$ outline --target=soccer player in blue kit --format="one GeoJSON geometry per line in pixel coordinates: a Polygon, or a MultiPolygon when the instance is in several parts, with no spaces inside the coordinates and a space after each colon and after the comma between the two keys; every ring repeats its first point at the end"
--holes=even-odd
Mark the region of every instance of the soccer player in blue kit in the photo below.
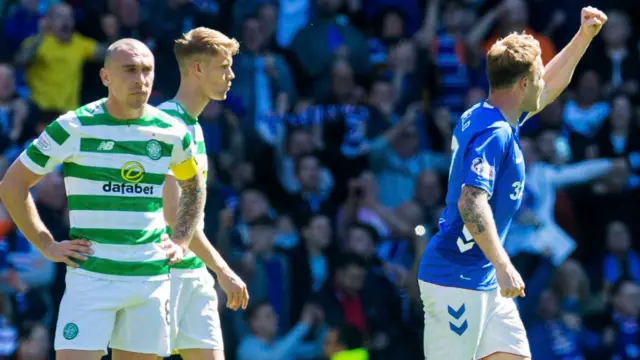
{"type": "Polygon", "coordinates": [[[514,33],[496,42],[487,54],[487,72],[490,88],[488,99],[473,106],[462,115],[453,133],[452,144],[452,158],[445,209],[439,221],[439,231],[428,243],[421,260],[418,277],[425,314],[424,353],[427,360],[473,360],[477,359],[498,360],[531,359],[526,333],[513,298],[526,295],[523,281],[502,246],[513,217],[520,205],[525,183],[525,167],[518,137],[520,124],[556,99],[569,83],[578,62],[607,19],[606,15],[598,9],[587,7],[582,9],[580,29],[568,45],[544,67],[540,56],[541,50],[538,42],[531,35],[514,33]]]}

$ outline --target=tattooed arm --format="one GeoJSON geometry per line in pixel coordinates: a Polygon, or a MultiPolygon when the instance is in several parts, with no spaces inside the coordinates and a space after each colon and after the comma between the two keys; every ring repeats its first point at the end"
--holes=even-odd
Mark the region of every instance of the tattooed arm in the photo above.
{"type": "Polygon", "coordinates": [[[466,227],[472,235],[474,240],[492,264],[497,268],[503,268],[511,264],[509,257],[501,244],[491,208],[488,201],[489,196],[485,190],[472,186],[464,186],[461,191],[460,197],[458,203],[458,209],[466,227]]]}
{"type": "MultiPolygon", "coordinates": [[[[218,274],[229,267],[222,257],[209,241],[201,228],[197,228],[193,235],[192,240],[188,245],[191,250],[213,271],[218,274]]],[[[177,221],[177,215],[180,199],[185,199],[181,195],[180,182],[170,175],[165,176],[165,184],[163,188],[163,205],[165,218],[171,229],[175,232],[177,221]]]]}
{"type": "Polygon", "coordinates": [[[172,240],[185,249],[187,249],[203,213],[206,195],[206,191],[205,182],[202,174],[199,172],[194,176],[185,180],[177,180],[181,190],[180,197],[178,203],[175,227],[173,229],[172,240]]]}
{"type": "Polygon", "coordinates": [[[488,192],[473,186],[463,186],[458,203],[459,211],[466,227],[472,235],[476,243],[481,249],[490,262],[494,265],[496,271],[496,275],[501,295],[508,298],[514,298],[520,296],[525,296],[524,290],[525,286],[521,276],[513,266],[508,255],[502,245],[497,230],[492,211],[488,202],[488,192]]]}
{"type": "MultiPolygon", "coordinates": [[[[219,253],[207,238],[202,228],[197,227],[192,237],[189,237],[190,241],[179,243],[184,248],[188,247],[206,264],[208,268],[215,272],[218,278],[218,282],[225,292],[227,296],[227,307],[236,310],[241,307],[245,310],[249,300],[249,296],[246,285],[231,269],[219,253]]],[[[180,215],[180,208],[183,204],[189,204],[192,200],[184,196],[184,181],[178,181],[173,176],[167,175],[163,192],[163,199],[165,219],[171,228],[176,232],[177,228],[176,224],[181,221],[176,217],[180,215]]],[[[187,217],[184,210],[182,217],[187,217]]],[[[201,215],[196,215],[197,220],[201,215]]],[[[204,199],[204,194],[200,197],[204,199]]]]}

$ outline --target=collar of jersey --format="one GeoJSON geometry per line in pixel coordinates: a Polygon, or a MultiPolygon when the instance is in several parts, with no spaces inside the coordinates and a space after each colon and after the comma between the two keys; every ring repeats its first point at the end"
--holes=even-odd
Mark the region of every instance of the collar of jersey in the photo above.
{"type": "Polygon", "coordinates": [[[184,114],[185,118],[184,116],[185,123],[187,123],[187,125],[194,125],[198,123],[198,119],[187,112],[185,108],[179,102],[174,99],[169,100],[177,105],[176,106],[180,109],[179,110],[184,114]]]}
{"type": "MultiPolygon", "coordinates": [[[[486,104],[491,107],[489,110],[495,111],[499,116],[501,120],[502,121],[506,122],[512,130],[515,135],[519,137],[520,123],[522,122],[518,118],[518,122],[515,127],[508,121],[500,109],[496,106],[489,104],[487,100],[484,100],[482,103],[483,108],[485,104],[486,104]]],[[[523,115],[521,115],[521,118],[523,118],[523,115]]]]}
{"type": "Polygon", "coordinates": [[[102,99],[101,106],[104,113],[105,119],[107,122],[115,124],[139,125],[149,121],[151,117],[148,110],[148,106],[145,104],[145,109],[142,117],[134,119],[119,119],[112,116],[107,110],[105,105],[106,99],[102,99]]]}

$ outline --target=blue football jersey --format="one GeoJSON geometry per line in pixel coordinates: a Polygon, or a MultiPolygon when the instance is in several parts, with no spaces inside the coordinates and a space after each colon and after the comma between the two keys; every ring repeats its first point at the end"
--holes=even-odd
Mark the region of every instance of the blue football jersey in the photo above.
{"type": "Polygon", "coordinates": [[[492,210],[500,239],[503,244],[513,217],[521,204],[525,179],[525,165],[519,141],[519,126],[512,127],[497,108],[485,102],[481,102],[468,109],[461,117],[453,132],[452,145],[452,159],[449,176],[445,210],[439,220],[439,231],[428,243],[422,256],[418,276],[421,280],[439,285],[476,290],[489,290],[498,287],[493,266],[473,239],[463,222],[458,209],[458,200],[463,186],[473,186],[484,190],[490,195],[489,203],[492,210]]]}

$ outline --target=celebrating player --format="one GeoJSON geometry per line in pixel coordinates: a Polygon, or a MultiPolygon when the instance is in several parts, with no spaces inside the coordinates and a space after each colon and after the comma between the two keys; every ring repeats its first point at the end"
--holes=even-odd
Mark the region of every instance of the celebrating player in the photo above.
{"type": "Polygon", "coordinates": [[[525,183],[525,169],[519,139],[519,124],[557,98],[570,82],[574,70],[590,43],[607,19],[604,13],[592,7],[582,8],[580,29],[569,44],[544,68],[542,63],[539,43],[530,35],[512,34],[496,42],[487,54],[487,73],[491,89],[487,100],[475,105],[463,114],[454,131],[452,142],[452,160],[445,211],[439,221],[439,231],[428,244],[422,257],[418,276],[425,314],[424,351],[428,360],[452,359],[489,359],[494,360],[531,359],[529,344],[513,298],[525,295],[523,281],[511,262],[502,245],[513,217],[520,205],[525,183]]]}
{"type": "Polygon", "coordinates": [[[99,72],[103,83],[108,89],[108,97],[60,116],[25,150],[8,171],[0,187],[2,201],[17,225],[31,243],[51,261],[67,263],[66,291],[61,302],[55,338],[56,357],[60,360],[99,360],[106,352],[108,344],[113,350],[113,359],[153,359],[170,354],[169,337],[169,304],[170,296],[169,265],[182,259],[203,212],[205,192],[204,180],[196,164],[191,136],[186,127],[165,113],[147,104],[154,80],[154,57],[145,45],[135,39],[122,39],[108,47],[104,68],[99,72]],[[63,164],[70,219],[70,240],[56,241],[41,221],[29,191],[45,174],[54,170],[59,164],[63,164]],[[166,227],[162,207],[162,190],[168,167],[172,170],[181,189],[172,241],[161,243],[166,227]]]}
{"type": "MultiPolygon", "coordinates": [[[[204,235],[204,219],[203,217],[190,245],[196,254],[188,251],[183,261],[171,267],[171,312],[172,316],[171,335],[172,350],[178,350],[184,360],[219,360],[224,359],[222,336],[213,279],[206,269],[205,264],[216,273],[218,280],[228,299],[227,306],[232,309],[247,308],[248,294],[245,283],[234,273],[204,235]]],[[[234,78],[231,68],[233,55],[237,54],[239,46],[238,42],[215,30],[200,27],[190,31],[175,42],[174,50],[181,74],[181,82],[180,87],[174,99],[161,104],[159,108],[186,125],[192,135],[195,142],[197,163],[201,171],[206,175],[208,168],[208,162],[202,129],[197,119],[210,100],[224,100],[234,78]]],[[[175,226],[180,188],[173,177],[169,174],[166,181],[164,200],[166,218],[171,227],[175,226]]]]}

